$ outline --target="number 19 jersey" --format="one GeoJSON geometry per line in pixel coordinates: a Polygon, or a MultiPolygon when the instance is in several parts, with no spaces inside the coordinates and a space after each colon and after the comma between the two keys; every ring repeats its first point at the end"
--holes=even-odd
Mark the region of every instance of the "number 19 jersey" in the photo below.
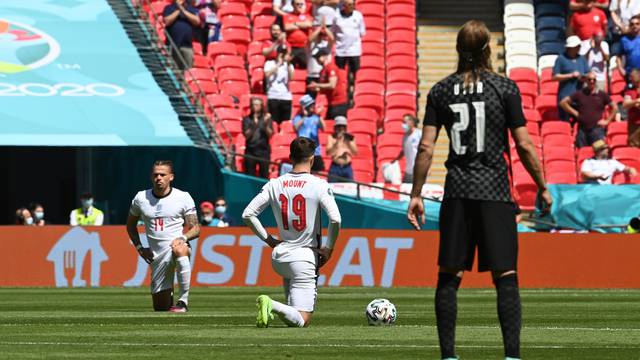
{"type": "Polygon", "coordinates": [[[424,124],[439,127],[444,126],[450,139],[449,155],[446,163],[447,173],[444,198],[456,198],[512,202],[507,161],[509,152],[508,129],[525,126],[526,122],[523,114],[519,89],[513,81],[491,72],[483,72],[477,82],[465,88],[463,74],[453,74],[439,82],[433,87],[428,96],[424,124]]]}

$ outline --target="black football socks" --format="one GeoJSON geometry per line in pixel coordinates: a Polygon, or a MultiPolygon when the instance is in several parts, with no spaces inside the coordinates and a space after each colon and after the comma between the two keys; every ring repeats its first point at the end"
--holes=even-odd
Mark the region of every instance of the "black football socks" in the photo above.
{"type": "Polygon", "coordinates": [[[437,326],[442,359],[451,358],[455,358],[455,332],[457,313],[457,291],[460,285],[461,278],[453,274],[442,272],[438,274],[438,281],[435,299],[435,305],[437,326]]]}
{"type": "Polygon", "coordinates": [[[517,276],[516,274],[510,274],[493,280],[497,291],[497,309],[502,333],[505,352],[505,357],[516,358],[520,358],[520,342],[521,320],[521,304],[517,276]]]}

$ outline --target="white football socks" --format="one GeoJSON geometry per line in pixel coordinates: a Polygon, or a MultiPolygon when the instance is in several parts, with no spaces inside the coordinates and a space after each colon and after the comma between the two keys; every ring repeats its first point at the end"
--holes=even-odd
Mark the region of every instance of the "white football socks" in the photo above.
{"type": "Polygon", "coordinates": [[[299,311],[292,307],[281,303],[274,300],[272,300],[272,311],[276,313],[280,318],[284,322],[289,326],[298,327],[304,327],[304,320],[302,316],[299,311]]]}
{"type": "Polygon", "coordinates": [[[177,257],[177,274],[179,289],[179,301],[182,301],[186,304],[188,304],[188,298],[190,286],[191,271],[191,267],[190,260],[188,256],[177,257]]]}

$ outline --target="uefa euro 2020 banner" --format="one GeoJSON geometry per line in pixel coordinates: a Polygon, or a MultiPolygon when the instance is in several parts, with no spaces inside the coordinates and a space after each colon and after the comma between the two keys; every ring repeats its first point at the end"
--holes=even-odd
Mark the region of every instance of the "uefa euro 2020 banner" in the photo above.
{"type": "Polygon", "coordinates": [[[192,145],[168,99],[147,69],[116,16],[105,0],[78,1],[74,0],[2,0],[0,6],[0,116],[2,123],[0,130],[0,145],[118,146],[129,145],[192,145]]]}
{"type": "MultiPolygon", "coordinates": [[[[129,240],[124,226],[85,227],[51,226],[42,227],[0,226],[0,247],[5,255],[0,263],[0,287],[44,286],[49,287],[96,287],[105,286],[126,287],[149,286],[149,265],[139,257],[129,240]]],[[[518,267],[522,287],[589,288],[640,288],[640,278],[637,274],[637,267],[640,262],[640,235],[527,233],[520,235],[520,255],[518,267]]],[[[438,233],[433,231],[350,229],[342,229],[332,258],[320,271],[318,281],[321,286],[394,286],[435,287],[437,272],[438,233]]],[[[199,239],[191,241],[192,286],[281,286],[282,280],[271,268],[271,249],[246,228],[215,228],[207,227],[202,229],[199,239]]],[[[471,287],[492,287],[489,273],[466,273],[462,286],[471,287]]],[[[146,244],[143,228],[139,228],[141,240],[146,244]]]]}

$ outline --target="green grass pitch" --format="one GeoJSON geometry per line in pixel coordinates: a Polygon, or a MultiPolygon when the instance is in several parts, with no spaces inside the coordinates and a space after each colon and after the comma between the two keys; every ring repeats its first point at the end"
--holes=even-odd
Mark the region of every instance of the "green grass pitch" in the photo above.
{"type": "MultiPolygon", "coordinates": [[[[186,314],[153,313],[147,289],[106,289],[0,289],[0,359],[72,358],[77,359],[158,359],[162,358],[195,359],[440,359],[433,309],[434,289],[412,288],[320,288],[316,315],[310,327],[303,329],[286,328],[278,319],[268,330],[255,328],[255,297],[263,292],[281,301],[283,296],[280,288],[196,288],[191,291],[191,311],[186,314]],[[398,306],[397,325],[389,327],[371,327],[366,325],[364,310],[367,303],[375,297],[386,297],[398,306]]],[[[522,359],[640,359],[640,290],[522,290],[523,314],[522,359]]],[[[502,343],[495,308],[495,294],[493,290],[460,289],[458,305],[457,351],[461,359],[503,359],[502,343]]]]}

